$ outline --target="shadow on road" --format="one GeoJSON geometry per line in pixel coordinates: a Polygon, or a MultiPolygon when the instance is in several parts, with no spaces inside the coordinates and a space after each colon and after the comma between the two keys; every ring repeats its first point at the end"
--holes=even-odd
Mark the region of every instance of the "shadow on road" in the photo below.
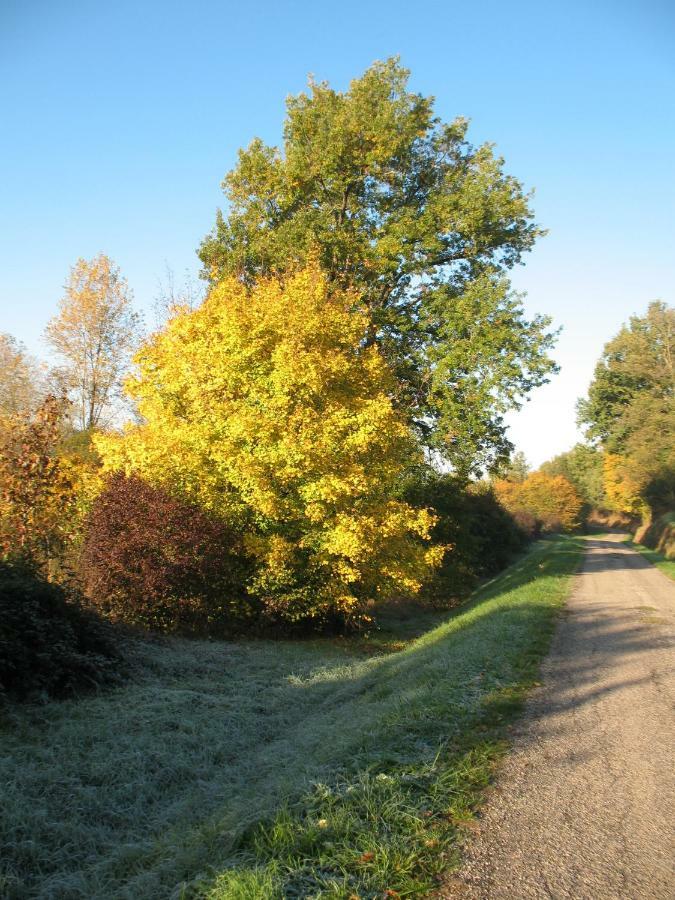
{"type": "MultiPolygon", "coordinates": [[[[588,549],[578,576],[576,600],[566,608],[557,641],[544,667],[547,683],[545,693],[533,695],[529,712],[538,719],[547,718],[551,720],[545,727],[547,735],[556,733],[555,721],[562,721],[556,714],[588,704],[627,688],[636,689],[654,680],[650,668],[631,666],[639,656],[672,646],[674,633],[675,586],[663,578],[648,560],[616,540],[588,539],[588,549]],[[671,606],[664,609],[663,596],[671,592],[671,606]],[[629,677],[624,674],[637,671],[642,674],[629,677]]],[[[521,724],[524,729],[528,723],[525,719],[521,724]]]]}

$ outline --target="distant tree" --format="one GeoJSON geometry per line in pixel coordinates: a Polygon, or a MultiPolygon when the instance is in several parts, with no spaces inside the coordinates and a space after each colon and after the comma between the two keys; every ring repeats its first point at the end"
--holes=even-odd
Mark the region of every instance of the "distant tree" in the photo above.
{"type": "Polygon", "coordinates": [[[511,481],[518,482],[524,481],[527,477],[530,471],[530,467],[524,453],[518,450],[511,458],[503,470],[503,477],[511,481]]]}
{"type": "Polygon", "coordinates": [[[33,412],[45,397],[47,392],[47,383],[45,369],[27,351],[24,346],[9,334],[0,333],[0,413],[9,416],[33,412]]]}
{"type": "Polygon", "coordinates": [[[228,200],[228,215],[218,214],[215,227],[198,251],[210,283],[232,275],[248,286],[269,275],[295,269],[314,252],[332,284],[357,290],[356,303],[368,316],[365,343],[378,346],[398,379],[397,401],[429,445],[442,453],[462,477],[505,460],[511,450],[502,417],[533,388],[547,381],[555,366],[547,354],[553,343],[549,317],[526,318],[520,297],[512,292],[505,273],[530,249],[541,231],[533,222],[528,198],[519,181],[503,172],[503,162],[488,144],[475,148],[466,139],[468,123],[462,118],[446,124],[434,115],[432,98],[408,91],[408,73],[396,59],[375,63],[343,93],[311,80],[310,91],[288,99],[283,151],[254,139],[222,183],[228,200]]]}
{"type": "Polygon", "coordinates": [[[582,501],[572,484],[561,475],[550,476],[536,471],[521,482],[499,479],[494,481],[494,489],[498,499],[522,527],[533,532],[552,532],[573,530],[579,526],[582,501]]]}
{"type": "Polygon", "coordinates": [[[600,509],[605,507],[607,503],[603,480],[603,453],[596,447],[578,443],[570,450],[558,455],[540,466],[540,471],[548,476],[561,475],[574,485],[575,489],[587,506],[600,509]]]}
{"type": "Polygon", "coordinates": [[[103,435],[95,439],[107,469],[137,476],[214,514],[245,535],[245,550],[256,563],[248,588],[272,620],[323,622],[359,620],[366,601],[394,592],[416,592],[432,564],[441,558],[444,550],[424,544],[435,518],[425,509],[417,510],[394,497],[400,473],[417,457],[417,444],[392,401],[397,386],[377,347],[366,343],[367,317],[354,309],[356,295],[331,286],[316,264],[284,280],[263,279],[250,289],[234,278],[222,280],[198,309],[178,314],[137,353],[138,376],[128,384],[144,421],[121,436],[103,435]]]}
{"type": "Polygon", "coordinates": [[[80,259],[72,269],[58,313],[49,323],[46,330],[46,340],[63,361],[57,372],[59,382],[72,401],[75,421],[78,427],[85,430],[101,425],[111,414],[111,408],[121,392],[121,384],[133,350],[139,341],[142,320],[132,309],[132,295],[117,266],[103,253],[89,261],[80,259]]]}
{"type": "Polygon", "coordinates": [[[659,301],[650,304],[644,316],[634,316],[605,347],[586,398],[579,403],[579,416],[581,423],[586,425],[588,435],[614,458],[608,468],[612,496],[617,497],[616,479],[627,484],[627,495],[634,496],[636,492],[647,506],[654,509],[675,507],[675,309],[659,301]]]}

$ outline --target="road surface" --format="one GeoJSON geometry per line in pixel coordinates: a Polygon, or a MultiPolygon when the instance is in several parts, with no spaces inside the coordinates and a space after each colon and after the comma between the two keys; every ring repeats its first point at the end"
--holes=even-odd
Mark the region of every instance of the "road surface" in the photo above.
{"type": "Polygon", "coordinates": [[[602,539],[589,539],[587,554],[542,671],[542,686],[536,689],[516,730],[513,750],[500,769],[479,824],[480,832],[467,847],[463,867],[444,887],[439,896],[499,900],[533,898],[588,900],[673,900],[675,896],[675,583],[612,534],[602,539]]]}

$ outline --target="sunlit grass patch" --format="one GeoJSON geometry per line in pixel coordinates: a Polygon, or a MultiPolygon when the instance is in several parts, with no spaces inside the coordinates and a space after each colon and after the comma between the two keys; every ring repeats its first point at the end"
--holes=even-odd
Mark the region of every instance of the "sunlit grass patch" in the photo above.
{"type": "Polygon", "coordinates": [[[473,601],[419,636],[411,617],[393,617],[379,638],[383,652],[370,657],[360,640],[213,642],[170,640],[143,647],[144,673],[131,685],[93,697],[23,710],[1,732],[0,777],[5,787],[0,819],[3,897],[39,896],[81,898],[198,896],[216,898],[315,897],[380,897],[386,889],[407,896],[423,893],[456,860],[458,840],[504,747],[505,728],[534,678],[581,550],[578,540],[563,539],[541,543],[502,576],[487,584],[473,601]]]}

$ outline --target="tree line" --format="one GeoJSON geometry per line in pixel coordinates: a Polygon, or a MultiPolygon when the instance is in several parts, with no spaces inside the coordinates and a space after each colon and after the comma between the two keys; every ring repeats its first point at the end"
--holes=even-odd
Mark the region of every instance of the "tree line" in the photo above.
{"type": "MultiPolygon", "coordinates": [[[[49,374],[7,335],[0,342],[4,365],[0,399],[2,437],[0,534],[5,561],[21,561],[52,581],[73,583],[109,617],[154,627],[220,631],[258,627],[345,628],[367,623],[380,600],[420,595],[435,603],[455,600],[521,548],[525,533],[576,526],[582,494],[576,481],[561,472],[501,480],[512,454],[503,418],[558,370],[550,355],[556,335],[547,316],[528,317],[507,276],[540,235],[527,194],[490,145],[472,146],[465,120],[444,123],[434,112],[433,99],[410,91],[407,72],[396,59],[375,64],[342,93],[321,82],[288,101],[281,148],[253,140],[222,183],[228,204],[199,248],[206,290],[166,293],[161,325],[145,336],[121,271],[106,255],[77,262],[45,337],[61,362],[49,374]],[[120,429],[120,404],[126,404],[128,422],[120,429]]],[[[607,443],[608,456],[626,454],[607,443]]]]}

